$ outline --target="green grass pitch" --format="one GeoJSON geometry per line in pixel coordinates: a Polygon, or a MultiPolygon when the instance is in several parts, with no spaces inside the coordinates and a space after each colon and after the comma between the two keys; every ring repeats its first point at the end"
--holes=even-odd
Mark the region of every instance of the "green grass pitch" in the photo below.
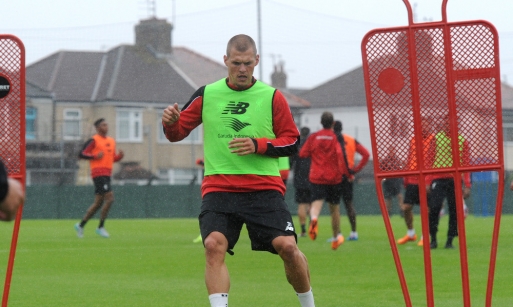
{"type": "MultiPolygon", "coordinates": [[[[94,233],[98,221],[93,219],[85,228],[85,238],[77,238],[73,228],[74,220],[22,220],[9,299],[9,306],[193,306],[209,306],[204,280],[204,258],[202,245],[191,242],[199,233],[197,219],[111,219],[105,224],[112,237],[107,240],[94,233]]],[[[319,238],[315,241],[299,237],[299,246],[308,258],[312,284],[317,306],[326,307],[353,306],[405,306],[383,221],[382,216],[358,216],[359,241],[347,241],[335,252],[325,240],[331,235],[329,218],[324,216],[320,218],[319,238]]],[[[298,300],[285,278],[282,263],[279,257],[268,253],[251,251],[248,237],[244,231],[234,251],[234,256],[226,256],[231,279],[230,306],[299,306],[298,300]]],[[[466,220],[472,306],[484,306],[493,218],[469,216],[466,220]]],[[[432,258],[436,306],[463,306],[458,248],[451,250],[439,248],[432,251],[432,258]]],[[[513,299],[513,271],[511,267],[513,256],[513,216],[505,215],[502,219],[494,287],[493,306],[511,306],[513,299]]],[[[398,248],[408,284],[413,306],[426,306],[422,249],[413,242],[398,248]]],[[[0,248],[2,284],[4,279],[13,223],[1,223],[0,228],[3,238],[0,248]]],[[[396,238],[405,235],[404,221],[397,215],[391,218],[396,238]]],[[[447,216],[441,218],[439,240],[442,244],[446,238],[447,216]]],[[[341,220],[344,234],[349,232],[347,219],[344,215],[341,220]]],[[[415,215],[416,231],[420,233],[420,217],[415,215]]]]}

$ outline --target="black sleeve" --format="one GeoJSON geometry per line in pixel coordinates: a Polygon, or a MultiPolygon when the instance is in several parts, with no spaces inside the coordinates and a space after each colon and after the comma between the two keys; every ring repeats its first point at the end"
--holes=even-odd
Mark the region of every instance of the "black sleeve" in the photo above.
{"type": "Polygon", "coordinates": [[[204,95],[204,92],[205,86],[201,86],[203,87],[198,88],[195,92],[191,97],[187,103],[185,104],[181,111],[187,109],[192,102],[193,101],[198,97],[200,97],[204,95]]]}
{"type": "Polygon", "coordinates": [[[91,160],[95,157],[93,155],[89,154],[88,154],[87,150],[91,143],[94,142],[94,139],[92,138],[85,143],[84,144],[78,155],[79,159],[84,159],[91,160]]]}
{"type": "Polygon", "coordinates": [[[286,146],[278,147],[273,146],[271,142],[267,142],[267,151],[266,149],[265,155],[276,157],[288,156],[292,156],[298,152],[299,136],[298,136],[297,140],[292,144],[286,146]]]}
{"type": "Polygon", "coordinates": [[[8,190],[8,180],[7,171],[2,161],[0,159],[0,202],[2,202],[5,198],[7,194],[8,190]]]}

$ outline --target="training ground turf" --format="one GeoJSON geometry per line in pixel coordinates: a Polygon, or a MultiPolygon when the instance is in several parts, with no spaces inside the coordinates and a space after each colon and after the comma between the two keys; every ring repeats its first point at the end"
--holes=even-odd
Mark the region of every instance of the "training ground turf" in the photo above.
{"type": "MultiPolygon", "coordinates": [[[[8,306],[89,306],[209,306],[204,280],[204,257],[201,243],[192,243],[199,233],[197,219],[141,219],[131,220],[109,219],[105,226],[112,236],[107,240],[94,233],[98,220],[91,220],[85,229],[84,239],[77,238],[73,227],[75,220],[22,220],[8,306]]],[[[320,218],[319,235],[316,241],[299,237],[299,246],[308,258],[312,284],[317,306],[326,307],[352,306],[395,307],[405,305],[385,230],[382,216],[358,216],[359,241],[347,241],[335,252],[325,240],[331,235],[329,218],[324,216],[320,218]]],[[[298,300],[285,278],[281,261],[277,256],[264,252],[250,252],[249,239],[244,231],[234,251],[236,256],[226,256],[231,279],[230,306],[299,306],[298,300]]],[[[493,218],[469,216],[466,220],[472,306],[484,306],[493,218]]],[[[440,247],[432,252],[432,258],[436,306],[463,306],[459,260],[458,240],[454,240],[456,249],[448,250],[443,248],[447,226],[447,215],[440,220],[440,247]]],[[[493,306],[512,306],[513,298],[513,216],[505,215],[502,219],[495,279],[493,306]]],[[[409,243],[399,247],[413,306],[426,306],[422,250],[416,243],[409,243]]],[[[0,223],[0,229],[3,239],[0,248],[2,283],[4,278],[13,223],[0,223]]],[[[405,234],[404,221],[395,214],[391,219],[397,239],[405,234]]],[[[347,219],[344,215],[341,220],[344,234],[349,234],[347,219]]],[[[420,233],[420,216],[415,216],[416,230],[420,233]]]]}

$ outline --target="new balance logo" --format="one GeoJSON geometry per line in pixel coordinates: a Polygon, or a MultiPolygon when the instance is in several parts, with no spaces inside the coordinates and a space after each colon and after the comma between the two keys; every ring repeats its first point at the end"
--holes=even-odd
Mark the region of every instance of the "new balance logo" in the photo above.
{"type": "Polygon", "coordinates": [[[249,103],[245,102],[240,102],[236,103],[232,101],[233,102],[228,103],[228,104],[225,109],[224,109],[222,114],[233,114],[235,115],[244,114],[249,106],[249,103]]]}
{"type": "Polygon", "coordinates": [[[293,227],[291,222],[287,222],[287,227],[286,225],[285,231],[294,231],[294,227],[293,227]]]}
{"type": "Polygon", "coordinates": [[[227,117],[222,117],[223,122],[224,122],[227,127],[231,128],[237,132],[238,132],[244,128],[251,125],[252,124],[246,123],[244,123],[239,120],[235,118],[227,117]]]}

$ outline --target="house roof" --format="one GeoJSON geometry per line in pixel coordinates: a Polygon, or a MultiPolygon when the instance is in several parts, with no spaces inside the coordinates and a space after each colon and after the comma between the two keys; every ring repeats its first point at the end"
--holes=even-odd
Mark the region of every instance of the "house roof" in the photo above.
{"type": "Polygon", "coordinates": [[[361,66],[324,83],[313,89],[305,91],[299,94],[300,97],[310,102],[312,108],[326,108],[341,107],[366,106],[365,88],[363,80],[363,70],[361,66]]]}
{"type": "Polygon", "coordinates": [[[312,105],[311,104],[310,102],[300,97],[295,95],[286,89],[280,89],[280,92],[283,94],[287,101],[289,105],[289,107],[296,108],[308,108],[312,105]]]}
{"type": "Polygon", "coordinates": [[[506,109],[513,110],[513,87],[510,86],[504,83],[501,84],[502,105],[503,109],[506,109]]]}
{"type": "Polygon", "coordinates": [[[185,81],[181,73],[168,64],[166,59],[156,57],[148,51],[136,46],[122,45],[105,52],[91,52],[59,51],[27,67],[26,77],[28,81],[43,89],[55,93],[55,101],[75,101],[79,102],[116,101],[154,102],[170,103],[177,101],[187,101],[195,89],[189,82],[185,81]]]}
{"type": "Polygon", "coordinates": [[[183,72],[194,84],[194,90],[201,86],[211,83],[227,76],[227,70],[226,66],[184,47],[173,47],[173,53],[167,58],[170,65],[183,72]]]}
{"type": "MultiPolygon", "coordinates": [[[[29,83],[43,91],[54,93],[55,101],[76,102],[122,101],[130,102],[185,103],[198,87],[211,83],[227,76],[226,66],[184,47],[174,47],[172,53],[167,55],[156,55],[147,48],[129,45],[121,45],[105,52],[67,51],[59,51],[27,67],[26,76],[29,83]]],[[[309,107],[309,102],[284,90],[283,92],[291,107],[309,107]]]]}
{"type": "Polygon", "coordinates": [[[30,82],[26,81],[26,97],[29,98],[33,98],[31,97],[38,98],[53,98],[52,93],[48,92],[41,88],[30,82]]]}
{"type": "MultiPolygon", "coordinates": [[[[365,92],[365,88],[363,76],[363,67],[360,66],[327,82],[313,89],[300,93],[299,96],[311,102],[311,108],[353,107],[367,107],[365,92]]],[[[501,83],[502,105],[503,109],[509,109],[513,110],[513,88],[505,83],[501,83]]],[[[436,86],[442,86],[436,82],[436,86]]]]}

